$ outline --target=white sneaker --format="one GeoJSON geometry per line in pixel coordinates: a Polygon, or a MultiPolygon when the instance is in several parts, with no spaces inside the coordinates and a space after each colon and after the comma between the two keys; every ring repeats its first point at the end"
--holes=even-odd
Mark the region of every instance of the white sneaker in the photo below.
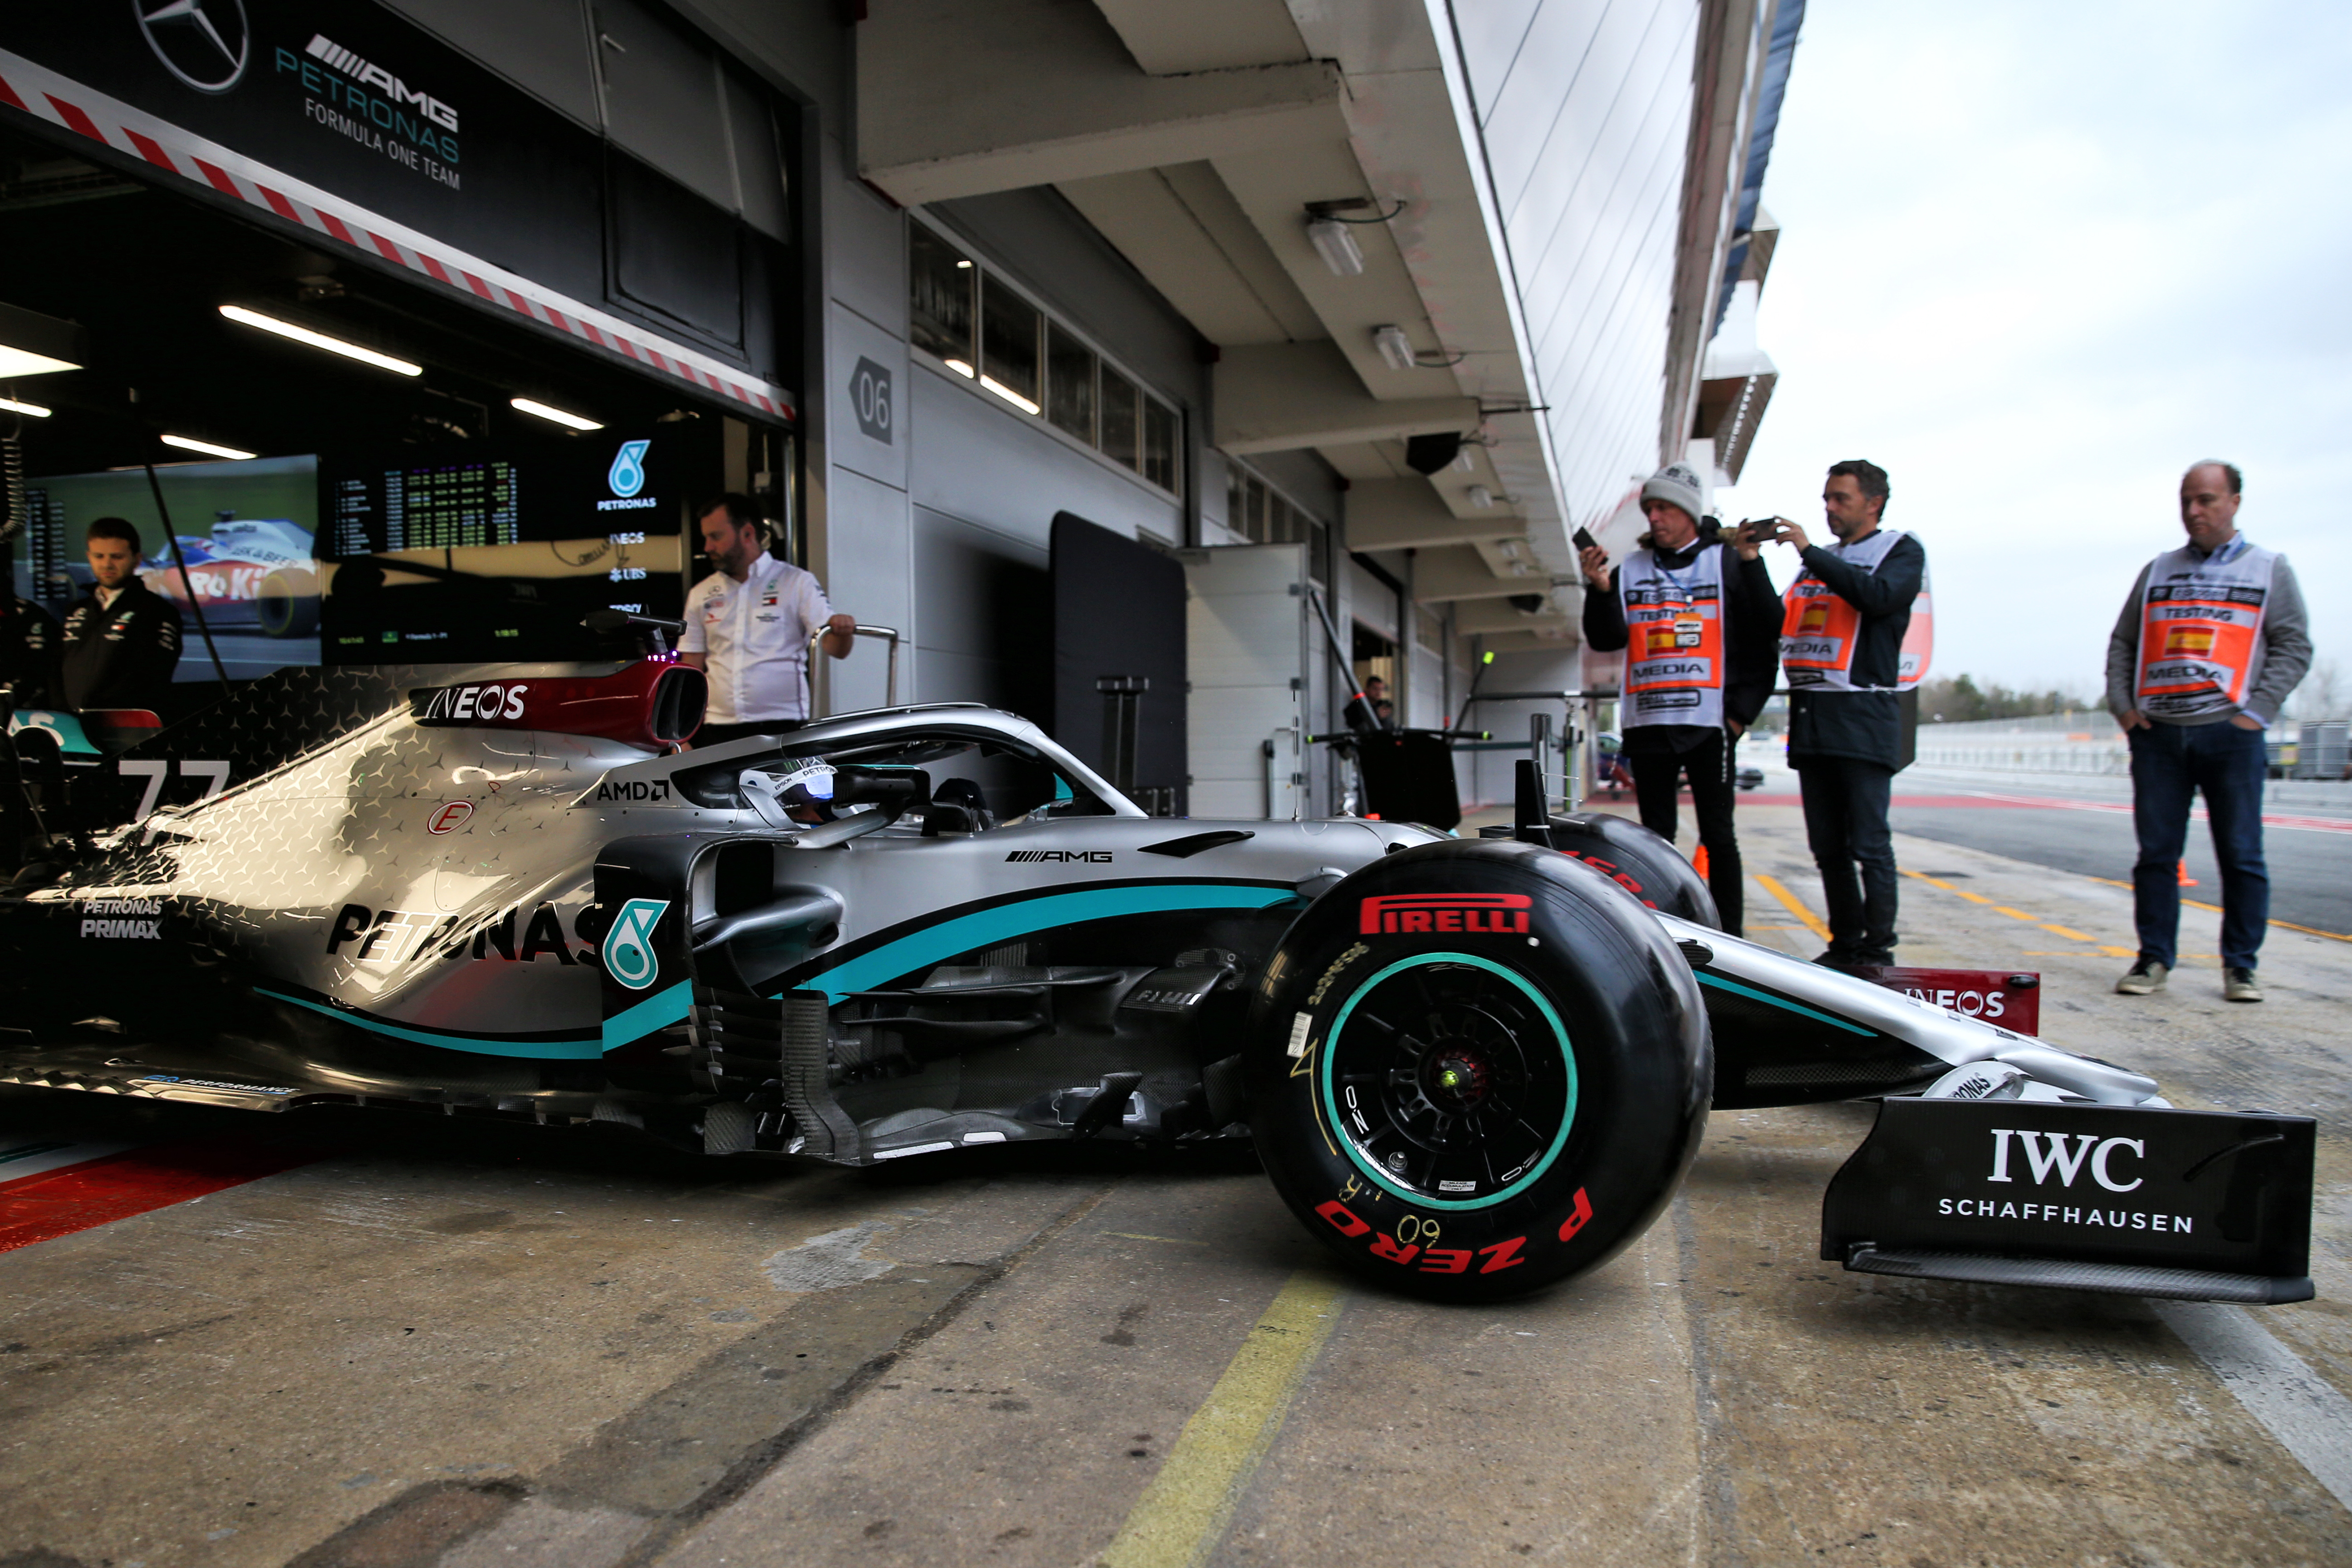
{"type": "Polygon", "coordinates": [[[2164,989],[2168,974],[2168,965],[2152,960],[2141,959],[2114,986],[2116,993],[2128,995],[2147,995],[2164,989]]]}

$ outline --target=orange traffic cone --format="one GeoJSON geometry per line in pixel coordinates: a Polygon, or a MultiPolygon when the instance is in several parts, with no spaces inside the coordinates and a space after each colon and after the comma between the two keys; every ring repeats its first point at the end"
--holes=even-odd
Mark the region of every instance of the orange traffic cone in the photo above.
{"type": "Polygon", "coordinates": [[[1709,874],[1709,861],[1707,849],[1703,844],[1696,848],[1693,859],[1694,868],[1702,879],[1706,879],[1709,874]]]}
{"type": "Polygon", "coordinates": [[[2186,868],[2185,859],[2179,862],[2177,873],[2177,886],[2187,888],[2200,886],[2198,880],[2189,876],[2186,868]]]}

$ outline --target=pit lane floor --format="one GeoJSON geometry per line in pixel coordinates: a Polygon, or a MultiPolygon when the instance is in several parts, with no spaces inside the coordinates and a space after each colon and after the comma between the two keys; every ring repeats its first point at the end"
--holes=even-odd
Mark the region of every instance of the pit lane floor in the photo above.
{"type": "MultiPolygon", "coordinates": [[[[1245,1160],[1139,1158],[1114,1147],[915,1163],[874,1174],[708,1166],[628,1140],[424,1119],[256,1119],[28,1093],[0,1098],[0,1154],[26,1142],[139,1144],[158,1169],[192,1164],[159,1143],[307,1163],[0,1253],[0,1564],[488,1567],[492,1564],[1387,1563],[2315,1563],[2352,1561],[2352,1516],[2319,1476],[2352,1492],[2352,1434],[2328,1424],[2352,1389],[2351,1073],[2339,1000],[2352,982],[2352,944],[2275,932],[2262,1007],[2229,1007],[2196,960],[2156,999],[2114,997],[2112,947],[2129,942],[2127,892],[1963,847],[1904,838],[1905,886],[1906,961],[2042,970],[2053,1039],[2153,1069],[2179,1101],[2305,1110],[2322,1119],[2316,1302],[2252,1312],[1848,1275],[1814,1258],[1820,1190],[1867,1126],[1867,1107],[1719,1114],[1683,1194],[1636,1247],[1570,1288],[1497,1309],[1439,1310],[1335,1278],[1245,1160]],[[2225,1352],[2250,1342],[2291,1358],[2304,1423],[2283,1419],[2225,1352]]],[[[1794,810],[1744,810],[1749,868],[1819,910],[1794,810]]],[[[1750,896],[1756,936],[1810,955],[1817,939],[1759,883],[1750,896]]],[[[38,1226],[38,1183],[0,1184],[0,1246],[38,1226]]]]}

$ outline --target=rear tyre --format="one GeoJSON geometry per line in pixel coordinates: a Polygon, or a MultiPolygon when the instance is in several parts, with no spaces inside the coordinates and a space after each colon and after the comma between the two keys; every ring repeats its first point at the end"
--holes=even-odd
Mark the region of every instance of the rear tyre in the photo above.
{"type": "Polygon", "coordinates": [[[1591,812],[1549,817],[1554,847],[1600,871],[1649,907],[1719,931],[1723,925],[1706,882],[1669,841],[1636,823],[1611,814],[1591,812]]]}
{"type": "Polygon", "coordinates": [[[1416,1296],[1464,1303],[1522,1294],[1599,1266],[1641,1234],[1668,1200],[1696,1148],[1712,1088],[1712,1057],[1704,1006],[1688,963],[1654,917],[1607,878],[1568,857],[1502,841],[1459,841],[1399,851],[1328,890],[1283,939],[1253,1007],[1244,1055],[1257,1147],[1278,1192],[1305,1225],[1356,1271],[1416,1296]]]}

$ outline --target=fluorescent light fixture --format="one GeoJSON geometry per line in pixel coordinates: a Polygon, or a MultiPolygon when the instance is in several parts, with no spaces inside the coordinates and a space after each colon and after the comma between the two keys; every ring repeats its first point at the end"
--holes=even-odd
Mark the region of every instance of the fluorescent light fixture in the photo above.
{"type": "Polygon", "coordinates": [[[1415,367],[1415,352],[1409,338],[1402,327],[1391,323],[1373,328],[1374,343],[1381,358],[1392,370],[1408,370],[1415,367]]]}
{"type": "Polygon", "coordinates": [[[420,376],[423,367],[237,305],[220,305],[219,313],[226,319],[316,348],[405,376],[420,376]]]}
{"type": "Polygon", "coordinates": [[[45,418],[51,416],[52,410],[44,406],[10,398],[0,397],[0,412],[7,412],[33,417],[45,418]]]}
{"type": "Polygon", "coordinates": [[[587,432],[604,428],[601,423],[528,398],[515,397],[510,400],[510,405],[517,410],[560,425],[576,431],[587,432]]]}
{"type": "Polygon", "coordinates": [[[224,459],[241,460],[255,458],[258,454],[198,439],[172,434],[163,434],[159,438],[164,445],[224,459]]]}
{"type": "Polygon", "coordinates": [[[0,380],[71,370],[80,368],[78,363],[0,343],[0,380]]]}
{"type": "Polygon", "coordinates": [[[1316,218],[1307,225],[1308,235],[1316,249],[1334,275],[1344,277],[1360,275],[1365,268],[1362,254],[1348,225],[1329,218],[1316,218]]]}
{"type": "Polygon", "coordinates": [[[979,377],[981,385],[998,396],[1032,416],[1038,416],[1042,410],[1038,404],[986,375],[979,377]]]}
{"type": "Polygon", "coordinates": [[[974,368],[969,363],[960,359],[950,358],[943,361],[946,366],[956,373],[968,378],[975,377],[974,368]]]}
{"type": "Polygon", "coordinates": [[[87,361],[82,330],[78,324],[0,302],[0,379],[77,370],[87,361]]]}
{"type": "Polygon", "coordinates": [[[970,259],[959,259],[956,263],[957,269],[969,269],[972,268],[973,264],[970,259]]]}
{"type": "Polygon", "coordinates": [[[1466,488],[1465,498],[1472,508],[1486,510],[1494,505],[1495,498],[1491,489],[1483,485],[1475,484],[1466,488]]]}

